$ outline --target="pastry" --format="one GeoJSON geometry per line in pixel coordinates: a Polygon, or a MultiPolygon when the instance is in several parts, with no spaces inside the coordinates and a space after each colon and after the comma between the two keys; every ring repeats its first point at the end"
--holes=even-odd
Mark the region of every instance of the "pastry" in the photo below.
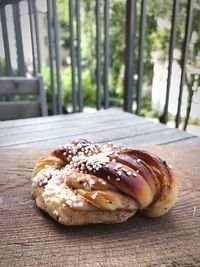
{"type": "Polygon", "coordinates": [[[120,223],[125,221],[139,211],[144,214],[151,217],[155,217],[163,215],[169,211],[176,201],[178,190],[178,183],[176,178],[172,172],[170,165],[158,157],[146,151],[120,147],[110,144],[93,144],[85,140],[77,140],[62,146],[60,146],[45,157],[39,159],[33,171],[32,180],[32,195],[35,200],[38,207],[46,212],[53,218],[65,225],[79,225],[91,223],[120,223]]]}

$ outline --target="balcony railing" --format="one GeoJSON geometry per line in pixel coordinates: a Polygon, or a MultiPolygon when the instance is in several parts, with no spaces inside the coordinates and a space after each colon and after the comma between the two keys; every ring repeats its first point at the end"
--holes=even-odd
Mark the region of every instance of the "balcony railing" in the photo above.
{"type": "MultiPolygon", "coordinates": [[[[139,49],[138,70],[137,69],[138,78],[136,86],[133,85],[134,69],[135,60],[134,56],[136,26],[136,0],[127,0],[124,4],[126,7],[125,47],[124,58],[125,65],[124,84],[124,110],[128,112],[132,112],[133,95],[136,95],[136,107],[134,111],[136,114],[140,114],[143,79],[143,62],[145,38],[146,20],[146,12],[147,0],[141,0],[140,13],[139,49]]],[[[96,0],[95,16],[96,16],[96,56],[96,109],[109,108],[109,67],[110,63],[109,16],[109,0],[96,0]],[[100,5],[103,4],[104,28],[102,31],[100,5]],[[104,59],[103,68],[101,68],[101,54],[103,53],[104,59]],[[101,46],[102,32],[104,33],[104,47],[101,46]],[[103,98],[100,90],[103,82],[103,98]]],[[[82,75],[81,48],[81,24],[80,20],[81,16],[80,7],[82,0],[69,0],[65,3],[69,5],[70,42],[71,72],[72,89],[71,87],[73,112],[83,111],[84,105],[83,98],[82,75]],[[74,30],[74,20],[76,24],[76,37],[74,30]],[[75,39],[77,44],[75,47],[75,39]]],[[[47,8],[46,14],[47,20],[48,44],[51,91],[51,98],[53,114],[61,114],[63,111],[63,106],[61,94],[60,54],[58,30],[59,28],[56,1],[46,0],[47,8]]],[[[20,21],[20,1],[8,0],[4,1],[0,0],[0,5],[1,23],[3,38],[3,44],[6,68],[6,75],[10,77],[14,75],[11,63],[11,57],[9,39],[9,30],[7,26],[7,20],[6,5],[12,5],[17,57],[18,76],[26,76],[26,65],[24,57],[24,49],[22,39],[22,32],[24,28],[20,21]]],[[[181,79],[179,89],[177,111],[175,122],[176,127],[179,127],[180,122],[183,88],[185,81],[186,66],[191,32],[193,12],[193,0],[187,0],[187,13],[185,23],[185,28],[183,46],[181,60],[181,79]]],[[[41,51],[39,39],[38,13],[35,0],[24,0],[28,5],[28,9],[31,38],[33,76],[41,72],[41,51]]],[[[171,30],[169,42],[168,69],[167,84],[164,109],[160,121],[164,123],[168,122],[168,111],[172,70],[173,57],[176,41],[179,7],[179,0],[175,0],[172,2],[173,8],[171,23],[171,30]]]]}

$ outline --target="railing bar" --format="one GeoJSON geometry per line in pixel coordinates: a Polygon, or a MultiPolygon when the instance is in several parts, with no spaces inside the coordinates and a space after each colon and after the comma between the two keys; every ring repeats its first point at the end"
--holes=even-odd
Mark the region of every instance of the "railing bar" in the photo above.
{"type": "Polygon", "coordinates": [[[143,65],[144,47],[145,36],[146,20],[146,8],[147,0],[142,0],[141,5],[140,24],[140,34],[139,55],[138,74],[137,90],[136,101],[137,104],[136,109],[136,114],[140,115],[141,103],[142,88],[143,74],[143,65]]]}
{"type": "Polygon", "coordinates": [[[136,9],[136,0],[127,0],[126,5],[126,35],[125,62],[125,68],[124,89],[124,110],[128,112],[132,112],[132,107],[133,87],[133,78],[134,70],[133,72],[134,62],[134,53],[135,39],[136,9]]]}
{"type": "Polygon", "coordinates": [[[178,104],[176,117],[175,122],[175,127],[178,128],[180,123],[181,109],[182,101],[183,89],[184,81],[185,83],[186,66],[188,55],[188,50],[190,39],[191,31],[192,27],[192,23],[193,5],[193,0],[188,0],[187,9],[187,14],[185,26],[185,34],[182,52],[181,69],[182,69],[181,74],[181,78],[179,91],[178,104]]]}
{"type": "Polygon", "coordinates": [[[105,0],[104,5],[104,34],[105,38],[104,43],[104,52],[105,56],[104,67],[104,107],[105,109],[109,108],[109,63],[110,59],[109,42],[110,44],[109,35],[109,4],[110,6],[109,0],[105,0]]]}
{"type": "Polygon", "coordinates": [[[24,0],[0,0],[0,8],[5,7],[7,5],[11,5],[18,2],[18,3],[24,0]]]}
{"type": "MultiPolygon", "coordinates": [[[[10,51],[9,51],[9,55],[7,59],[7,53],[6,49],[8,48],[9,50],[8,42],[7,25],[6,24],[5,10],[4,7],[1,7],[0,10],[1,23],[2,27],[3,41],[5,57],[6,67],[7,72],[8,76],[11,69],[12,72],[12,69],[8,67],[10,66],[11,68],[10,55],[10,51]],[[6,37],[4,36],[4,32],[6,29],[6,35],[7,33],[6,37]],[[5,40],[3,39],[5,38],[7,38],[7,40],[5,40]],[[6,42],[7,41],[7,45],[5,44],[6,42]],[[5,24],[6,26],[4,26],[5,24]],[[9,64],[10,62],[10,65],[9,64]]],[[[3,69],[3,65],[1,61],[0,63],[0,76],[4,76],[3,69]]],[[[6,97],[4,96],[0,96],[0,101],[6,101],[6,97]]]]}
{"type": "Polygon", "coordinates": [[[54,75],[53,62],[53,58],[52,41],[52,27],[51,10],[51,0],[47,0],[47,12],[48,36],[49,54],[50,65],[51,85],[51,92],[52,100],[53,110],[53,114],[57,114],[57,107],[54,83],[54,75]]]}
{"type": "Polygon", "coordinates": [[[80,0],[76,0],[76,13],[77,25],[76,23],[77,29],[77,58],[78,76],[78,96],[79,112],[82,112],[83,110],[83,97],[82,80],[82,75],[81,58],[81,31],[80,26],[81,28],[80,15],[80,0]]]}
{"type": "Polygon", "coordinates": [[[164,110],[163,114],[160,118],[160,122],[164,123],[166,124],[168,120],[168,109],[170,92],[171,78],[172,70],[173,58],[173,54],[176,42],[176,34],[178,19],[179,0],[174,0],[173,3],[173,12],[172,16],[171,35],[170,40],[169,55],[168,72],[167,83],[166,96],[164,110]]]}
{"type": "Polygon", "coordinates": [[[7,74],[8,76],[12,76],[13,72],[12,74],[12,69],[10,53],[9,42],[8,36],[7,25],[6,20],[5,7],[1,7],[0,11],[1,17],[2,32],[3,36],[3,40],[5,56],[6,68],[7,74]]]}
{"type": "Polygon", "coordinates": [[[22,40],[21,27],[20,18],[19,3],[15,3],[14,5],[13,3],[13,14],[14,18],[15,34],[17,50],[18,63],[18,67],[19,75],[21,76],[25,76],[25,64],[24,60],[23,45],[22,40]]]}
{"type": "Polygon", "coordinates": [[[76,92],[75,75],[75,56],[74,39],[74,28],[73,24],[74,20],[74,13],[73,0],[69,0],[69,8],[70,26],[70,51],[71,61],[72,79],[72,102],[73,112],[76,112],[76,92]]]}
{"type": "MultiPolygon", "coordinates": [[[[6,68],[6,72],[8,76],[12,76],[13,74],[11,62],[10,51],[8,35],[7,27],[6,16],[5,8],[4,6],[0,8],[1,19],[2,31],[3,37],[3,41],[5,57],[6,68]]],[[[6,97],[4,96],[3,95],[0,99],[0,101],[6,101],[6,97]]],[[[15,100],[15,96],[11,96],[10,95],[9,100],[15,100]]]]}
{"type": "MultiPolygon", "coordinates": [[[[21,76],[25,76],[26,72],[25,67],[24,54],[22,38],[21,27],[20,16],[20,12],[19,3],[14,3],[12,7],[13,7],[13,15],[14,21],[15,35],[17,51],[18,72],[18,75],[21,76]]],[[[21,96],[21,100],[27,100],[27,96],[21,96]]]]}
{"type": "Polygon", "coordinates": [[[36,47],[37,54],[37,58],[38,72],[41,73],[41,60],[40,49],[39,36],[38,21],[38,17],[36,5],[36,0],[33,0],[33,11],[34,17],[35,31],[36,47]]]}
{"type": "Polygon", "coordinates": [[[30,25],[31,41],[32,51],[33,67],[33,73],[35,77],[36,75],[36,70],[35,55],[35,48],[34,44],[33,29],[32,13],[32,1],[30,0],[28,0],[28,7],[29,19],[30,25]]]}
{"type": "Polygon", "coordinates": [[[61,88],[60,71],[60,56],[58,42],[58,25],[57,12],[56,1],[53,1],[53,13],[54,29],[55,45],[55,49],[56,65],[57,85],[58,103],[58,114],[62,114],[62,101],[61,88]]]}
{"type": "Polygon", "coordinates": [[[97,110],[100,110],[101,108],[101,55],[100,45],[101,39],[101,25],[100,8],[100,0],[96,0],[96,84],[97,88],[96,91],[96,106],[97,110]]]}

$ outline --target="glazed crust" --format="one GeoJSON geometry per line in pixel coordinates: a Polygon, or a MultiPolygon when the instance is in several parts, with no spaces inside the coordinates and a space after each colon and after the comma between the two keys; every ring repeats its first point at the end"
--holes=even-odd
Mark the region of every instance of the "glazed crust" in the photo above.
{"type": "Polygon", "coordinates": [[[148,216],[155,217],[163,215],[173,206],[176,201],[178,192],[178,182],[169,165],[158,157],[145,151],[118,147],[109,144],[105,145],[92,144],[84,140],[77,140],[52,151],[49,155],[38,160],[33,171],[32,184],[32,194],[38,207],[46,212],[53,218],[65,225],[79,225],[91,223],[118,223],[123,222],[135,214],[137,210],[148,216]]]}

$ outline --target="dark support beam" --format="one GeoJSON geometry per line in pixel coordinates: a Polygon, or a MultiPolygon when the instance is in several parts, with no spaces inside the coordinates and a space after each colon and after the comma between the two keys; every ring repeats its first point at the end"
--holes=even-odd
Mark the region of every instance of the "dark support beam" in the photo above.
{"type": "Polygon", "coordinates": [[[105,0],[104,5],[104,37],[105,35],[104,43],[104,58],[105,56],[104,65],[104,107],[105,109],[109,108],[109,63],[110,59],[109,42],[109,0],[105,0]]]}
{"type": "Polygon", "coordinates": [[[18,66],[18,72],[20,76],[25,76],[26,71],[25,68],[24,54],[23,49],[22,35],[21,30],[20,13],[19,7],[19,3],[15,3],[14,5],[13,3],[13,12],[14,20],[15,34],[17,50],[18,66]]]}
{"type": "Polygon", "coordinates": [[[101,46],[101,25],[100,8],[100,0],[96,0],[96,87],[97,85],[96,92],[96,106],[97,110],[100,110],[101,108],[101,52],[100,48],[101,46]]]}
{"type": "Polygon", "coordinates": [[[79,112],[82,112],[83,110],[83,97],[82,80],[82,75],[81,58],[81,30],[80,13],[80,0],[76,0],[76,14],[77,24],[76,22],[77,30],[77,58],[78,76],[78,96],[79,112]]]}
{"type": "Polygon", "coordinates": [[[8,34],[7,25],[6,20],[5,7],[3,7],[0,9],[1,21],[2,28],[3,40],[5,56],[6,70],[8,76],[12,76],[13,73],[12,72],[11,60],[10,53],[9,43],[8,34]]]}
{"type": "Polygon", "coordinates": [[[173,5],[172,23],[171,28],[171,33],[170,42],[169,53],[168,72],[167,82],[166,95],[164,110],[164,111],[161,117],[160,118],[160,122],[166,124],[168,120],[168,109],[170,92],[171,78],[172,70],[173,58],[173,54],[176,42],[176,34],[178,19],[179,0],[174,0],[173,5]]]}
{"type": "Polygon", "coordinates": [[[35,30],[36,46],[37,54],[37,58],[38,72],[41,73],[41,60],[40,49],[39,34],[38,20],[38,16],[36,6],[36,0],[33,0],[33,12],[34,16],[35,30]]]}
{"type": "Polygon", "coordinates": [[[53,110],[53,114],[57,114],[57,104],[55,91],[54,80],[54,76],[53,59],[53,52],[52,45],[53,41],[52,36],[52,17],[51,12],[52,8],[51,3],[52,2],[51,0],[47,0],[47,13],[48,31],[48,36],[49,54],[49,59],[50,69],[51,87],[52,104],[53,110]]]}
{"type": "Polygon", "coordinates": [[[56,68],[56,75],[57,85],[58,103],[58,114],[62,114],[62,103],[61,88],[60,71],[60,58],[59,47],[58,42],[59,44],[58,29],[58,25],[57,12],[56,1],[52,1],[53,5],[53,14],[54,34],[55,40],[54,38],[55,48],[56,68]]]}
{"type": "Polygon", "coordinates": [[[19,3],[21,1],[25,1],[23,0],[0,0],[0,8],[1,8],[7,5],[12,4],[19,3]]]}
{"type": "Polygon", "coordinates": [[[30,25],[31,41],[32,52],[33,68],[33,73],[35,77],[36,75],[36,70],[35,55],[35,49],[34,40],[33,29],[33,25],[32,10],[33,10],[32,1],[30,0],[28,0],[28,7],[29,19],[30,25]]]}
{"type": "Polygon", "coordinates": [[[137,103],[136,110],[136,114],[140,115],[141,103],[142,88],[143,74],[143,65],[144,47],[145,37],[146,19],[146,8],[147,0],[142,0],[141,5],[140,24],[140,31],[139,50],[139,54],[138,73],[137,89],[136,100],[136,105],[137,103]]]}
{"type": "Polygon", "coordinates": [[[125,55],[125,68],[124,89],[124,110],[128,112],[132,112],[132,108],[133,88],[133,79],[134,69],[133,71],[134,65],[134,53],[135,39],[136,9],[136,0],[127,0],[126,5],[126,37],[125,44],[126,42],[125,55]]]}
{"type": "Polygon", "coordinates": [[[183,90],[183,86],[185,82],[186,69],[186,65],[188,56],[188,51],[191,34],[192,25],[193,7],[193,0],[188,0],[187,9],[187,16],[185,26],[185,34],[182,52],[181,69],[182,69],[181,73],[181,77],[179,93],[178,102],[177,113],[175,121],[175,125],[177,129],[178,128],[180,123],[181,111],[182,100],[183,90]]]}
{"type": "Polygon", "coordinates": [[[75,74],[75,56],[74,39],[74,11],[73,0],[69,0],[69,8],[70,26],[70,49],[71,61],[72,79],[72,102],[73,112],[76,112],[76,105],[77,101],[76,96],[76,91],[75,74]]]}

